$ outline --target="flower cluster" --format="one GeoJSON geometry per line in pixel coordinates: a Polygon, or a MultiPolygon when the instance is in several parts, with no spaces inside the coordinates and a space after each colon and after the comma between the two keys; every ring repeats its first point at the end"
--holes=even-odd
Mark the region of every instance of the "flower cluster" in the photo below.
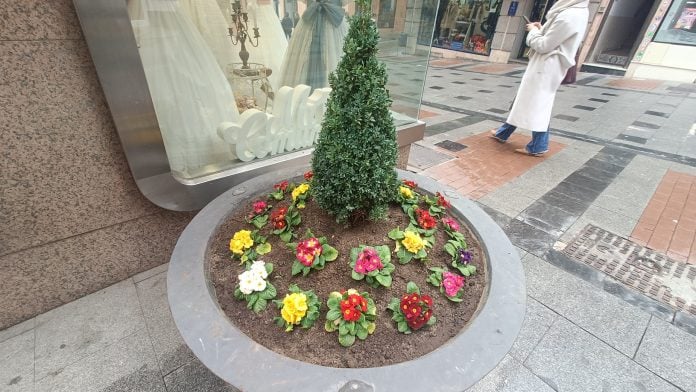
{"type": "Polygon", "coordinates": [[[420,290],[414,282],[407,283],[407,292],[400,298],[392,298],[387,308],[393,312],[392,320],[396,321],[398,331],[405,334],[408,334],[423,327],[425,325],[431,325],[436,322],[436,318],[432,316],[434,307],[432,298],[426,294],[421,295],[420,290]]]}
{"type": "Polygon", "coordinates": [[[388,233],[389,238],[395,240],[396,244],[395,250],[400,264],[407,264],[413,259],[424,260],[427,256],[426,248],[431,247],[434,242],[433,231],[427,231],[423,230],[423,233],[419,233],[419,229],[410,224],[403,232],[397,228],[388,233]]]}
{"type": "Polygon", "coordinates": [[[351,275],[354,280],[361,280],[365,279],[369,285],[376,288],[380,286],[386,287],[390,287],[392,282],[391,273],[396,269],[391,262],[391,254],[388,246],[383,245],[372,247],[362,245],[359,247],[351,249],[350,259],[351,259],[350,265],[352,269],[351,275]]]}
{"type": "Polygon", "coordinates": [[[429,212],[420,208],[415,208],[414,212],[416,217],[417,224],[424,230],[431,230],[435,228],[437,224],[436,220],[433,217],[429,212]]]}
{"type": "Polygon", "coordinates": [[[301,222],[301,218],[299,213],[294,206],[288,207],[279,207],[271,212],[270,219],[273,229],[273,234],[279,235],[282,240],[287,243],[296,235],[293,232],[292,227],[299,225],[301,222]]]}
{"type": "Polygon", "coordinates": [[[319,317],[320,300],[312,290],[304,291],[300,289],[297,285],[294,284],[289,287],[288,293],[283,300],[275,300],[274,302],[280,311],[281,316],[275,318],[276,324],[282,327],[288,332],[292,331],[294,326],[298,325],[304,329],[310,328],[319,317]]]}
{"type": "Polygon", "coordinates": [[[451,203],[438,191],[434,197],[426,196],[424,198],[425,203],[429,206],[429,212],[434,216],[439,217],[445,213],[447,209],[451,207],[451,203]]]}
{"type": "Polygon", "coordinates": [[[384,267],[380,258],[377,252],[374,248],[367,247],[359,253],[353,270],[361,274],[366,274],[373,271],[382,269],[384,267]]]}
{"type": "Polygon", "coordinates": [[[402,333],[409,334],[413,331],[421,328],[425,325],[432,325],[437,321],[433,314],[433,301],[431,297],[425,294],[421,294],[420,290],[414,282],[407,283],[407,292],[400,298],[392,298],[387,308],[393,312],[392,318],[397,324],[397,330],[402,333]]]}
{"type": "Polygon", "coordinates": [[[411,180],[402,180],[402,183],[407,187],[411,189],[413,189],[417,188],[417,183],[411,180]]]}
{"type": "Polygon", "coordinates": [[[451,207],[451,203],[447,200],[444,197],[440,192],[436,192],[437,201],[437,205],[441,207],[446,209],[451,207]]]}
{"type": "Polygon", "coordinates": [[[283,200],[286,191],[289,186],[289,182],[287,181],[283,181],[273,186],[274,190],[271,194],[267,195],[270,199],[279,200],[283,200]]]}
{"type": "Polygon", "coordinates": [[[453,297],[457,295],[457,294],[464,285],[465,281],[464,277],[455,274],[450,272],[443,272],[443,278],[442,285],[444,288],[446,296],[453,297]]]}
{"type": "Polygon", "coordinates": [[[272,249],[271,244],[266,242],[266,237],[259,235],[257,231],[241,230],[234,234],[229,243],[229,248],[232,253],[232,259],[236,259],[239,258],[241,263],[247,263],[255,260],[260,255],[268,254],[272,249]]]}
{"type": "Polygon", "coordinates": [[[450,231],[458,231],[460,230],[460,226],[458,222],[454,219],[449,217],[443,217],[441,221],[444,226],[445,230],[450,231]]]}
{"type": "Polygon", "coordinates": [[[285,221],[288,210],[286,207],[279,207],[271,213],[270,217],[272,225],[274,230],[283,230],[287,225],[286,221],[285,221]]]}
{"type": "Polygon", "coordinates": [[[396,200],[401,206],[404,212],[408,213],[409,209],[418,204],[419,200],[419,195],[414,191],[417,186],[415,182],[408,180],[403,180],[403,185],[399,186],[397,191],[396,200]]]}
{"type": "Polygon", "coordinates": [[[473,261],[474,254],[468,249],[468,246],[466,240],[463,234],[457,231],[446,230],[447,235],[451,238],[445,243],[444,248],[445,252],[451,256],[452,260],[452,267],[456,268],[463,275],[467,277],[473,275],[476,271],[476,266],[470,263],[473,261]]]}
{"type": "Polygon", "coordinates": [[[367,292],[360,293],[356,290],[351,289],[341,292],[332,292],[327,300],[328,312],[326,316],[325,331],[330,332],[339,331],[339,342],[342,346],[347,347],[351,346],[355,341],[356,337],[361,340],[365,340],[369,334],[373,333],[376,327],[376,307],[374,302],[369,296],[367,292]]]}
{"type": "Polygon", "coordinates": [[[307,267],[311,267],[313,265],[314,261],[317,256],[321,255],[323,249],[321,244],[317,238],[313,237],[306,239],[299,242],[296,248],[296,257],[298,261],[302,264],[307,267]]]}
{"type": "Polygon", "coordinates": [[[293,189],[291,193],[293,204],[294,202],[298,209],[303,209],[306,205],[306,201],[309,195],[310,185],[307,183],[302,183],[293,189]]]}
{"type": "Polygon", "coordinates": [[[267,201],[259,200],[252,203],[252,212],[247,216],[246,221],[252,224],[259,229],[263,228],[268,222],[268,216],[267,212],[271,209],[271,205],[266,202],[267,201]]]}
{"type": "Polygon", "coordinates": [[[305,172],[303,176],[305,180],[306,181],[310,182],[313,178],[314,174],[312,171],[307,171],[309,172],[305,172]]]}
{"type": "Polygon", "coordinates": [[[434,286],[439,288],[441,293],[443,293],[450,301],[457,302],[462,302],[464,295],[464,290],[465,278],[442,268],[437,268],[433,267],[428,269],[432,272],[427,281],[434,286]]]}
{"type": "Polygon", "coordinates": [[[335,260],[338,256],[338,251],[328,244],[325,237],[315,237],[308,229],[303,239],[298,243],[290,243],[287,245],[296,250],[296,258],[292,266],[292,276],[302,273],[305,277],[312,269],[319,270],[324,268],[325,262],[335,260]]]}
{"type": "Polygon", "coordinates": [[[248,308],[258,313],[265,309],[267,305],[267,301],[276,297],[276,289],[268,280],[273,270],[273,264],[258,260],[253,262],[242,274],[238,275],[238,283],[235,289],[234,294],[235,298],[239,300],[246,300],[248,308]]]}

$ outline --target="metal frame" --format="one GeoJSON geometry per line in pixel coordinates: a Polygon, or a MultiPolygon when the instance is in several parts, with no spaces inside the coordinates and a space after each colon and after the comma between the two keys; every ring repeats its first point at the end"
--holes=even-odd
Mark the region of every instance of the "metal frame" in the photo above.
{"type": "MultiPolygon", "coordinates": [[[[107,102],[132,174],[139,189],[151,202],[163,208],[178,211],[188,211],[200,209],[226,190],[254,177],[283,168],[301,167],[309,162],[313,148],[306,149],[250,163],[210,175],[190,183],[183,183],[172,175],[150,93],[128,13],[126,0],[73,0],[76,11],[107,102]]],[[[401,148],[423,138],[425,125],[422,121],[398,128],[398,143],[401,148]]]]}

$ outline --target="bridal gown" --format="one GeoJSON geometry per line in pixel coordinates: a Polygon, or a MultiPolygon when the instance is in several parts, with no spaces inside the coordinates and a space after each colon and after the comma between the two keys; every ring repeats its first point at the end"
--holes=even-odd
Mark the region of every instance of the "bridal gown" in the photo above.
{"type": "Polygon", "coordinates": [[[351,1],[331,0],[320,1],[308,0],[307,7],[293,33],[287,49],[281,70],[281,85],[293,87],[299,84],[305,84],[315,89],[329,86],[328,75],[334,71],[343,53],[343,43],[348,31],[348,26],[343,7],[351,1]]]}
{"type": "Polygon", "coordinates": [[[222,122],[238,122],[239,116],[232,91],[213,53],[195,26],[182,9],[177,1],[167,0],[130,0],[128,5],[146,77],[172,171],[185,178],[200,176],[227,164],[236,159],[231,150],[217,135],[216,128],[222,122]]]}

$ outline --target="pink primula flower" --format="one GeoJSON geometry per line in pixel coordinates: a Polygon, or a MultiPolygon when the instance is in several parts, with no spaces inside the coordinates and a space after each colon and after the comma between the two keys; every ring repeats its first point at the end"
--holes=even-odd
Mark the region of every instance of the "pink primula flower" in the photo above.
{"type": "Polygon", "coordinates": [[[445,272],[443,275],[443,280],[442,284],[445,290],[445,294],[450,297],[455,297],[459,291],[464,285],[464,277],[455,274],[450,272],[445,272]]]}

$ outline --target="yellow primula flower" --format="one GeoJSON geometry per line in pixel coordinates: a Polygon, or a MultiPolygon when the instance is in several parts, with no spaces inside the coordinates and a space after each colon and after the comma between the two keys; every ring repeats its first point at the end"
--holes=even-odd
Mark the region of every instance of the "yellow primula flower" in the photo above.
{"type": "Polygon", "coordinates": [[[309,185],[305,183],[303,183],[295,188],[292,192],[292,196],[293,202],[301,195],[305,194],[309,189],[309,185]]]}
{"type": "Polygon", "coordinates": [[[251,237],[251,231],[247,230],[241,230],[236,232],[233,237],[230,241],[230,249],[233,253],[237,254],[241,254],[247,249],[251,248],[253,245],[253,240],[251,237]]]}
{"type": "Polygon", "coordinates": [[[306,314],[308,308],[307,303],[307,296],[303,293],[293,293],[285,296],[283,303],[283,307],[281,310],[281,316],[288,324],[299,324],[301,320],[306,314]]]}
{"type": "Polygon", "coordinates": [[[399,189],[400,193],[403,197],[407,199],[411,199],[413,196],[413,191],[409,188],[404,186],[400,186],[399,189]]]}
{"type": "Polygon", "coordinates": [[[411,231],[404,232],[405,237],[402,241],[403,246],[410,252],[414,254],[418,253],[421,250],[425,247],[425,243],[422,239],[419,234],[411,231]]]}

